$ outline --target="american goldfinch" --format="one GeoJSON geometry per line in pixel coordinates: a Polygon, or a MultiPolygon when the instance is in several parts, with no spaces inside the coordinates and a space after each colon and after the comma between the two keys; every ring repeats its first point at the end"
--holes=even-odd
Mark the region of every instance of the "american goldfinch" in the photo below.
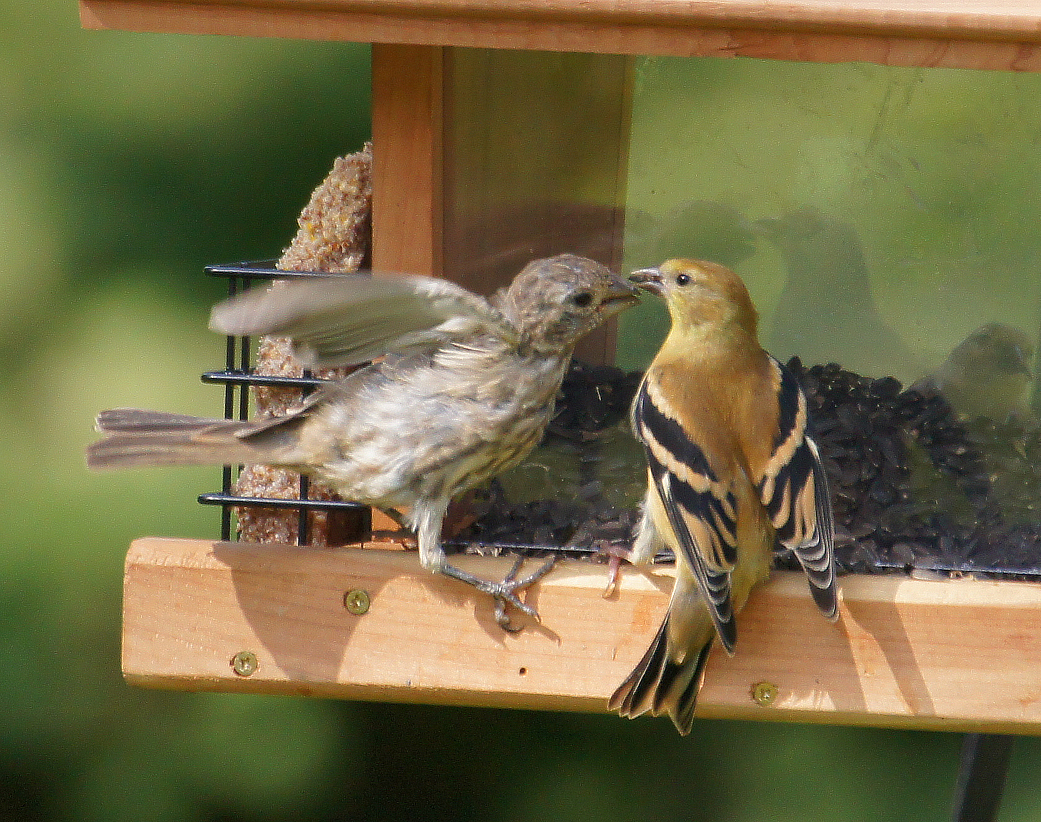
{"type": "Polygon", "coordinates": [[[210,327],[230,335],[274,334],[291,338],[295,353],[306,366],[343,366],[384,358],[314,393],[301,408],[282,417],[241,422],[126,409],[102,412],[96,424],[108,436],[87,448],[88,464],[94,467],[207,464],[264,464],[288,468],[316,477],[346,498],[383,509],[407,509],[403,521],[417,532],[420,560],[424,568],[460,580],[495,598],[497,621],[508,628],[507,603],[536,618],[535,611],[520,601],[516,593],[540,575],[491,583],[449,565],[441,543],[441,526],[451,499],[519,462],[540,440],[554,412],[554,401],[578,338],[639,300],[637,288],[590,259],[566,254],[531,262],[491,302],[448,281],[425,277],[368,277],[347,275],[333,279],[275,284],[271,289],[252,291],[214,307],[210,327]]]}
{"type": "Polygon", "coordinates": [[[944,396],[958,415],[964,419],[986,417],[998,422],[1005,422],[1010,416],[1024,419],[1029,416],[1026,399],[1026,389],[1034,377],[1030,367],[1034,351],[1033,341],[1025,331],[993,321],[975,330],[959,343],[935,372],[913,384],[910,388],[922,391],[936,391],[944,396]]]}
{"type": "Polygon", "coordinates": [[[833,553],[833,518],[825,475],[816,445],[808,435],[807,403],[793,373],[761,348],[757,338],[757,314],[742,279],[724,266],[709,262],[678,259],[631,274],[630,281],[664,298],[671,316],[671,330],[648,369],[634,401],[632,420],[637,438],[643,443],[648,463],[648,486],[630,560],[645,564],[664,546],[676,555],[676,579],[666,616],[645,656],[612,696],[608,707],[627,717],[667,713],[682,735],[691,730],[701,671],[715,635],[731,654],[737,638],[735,619],[754,585],[767,579],[776,542],[792,550],[809,578],[812,597],[829,620],[837,616],[837,589],[833,553]]]}

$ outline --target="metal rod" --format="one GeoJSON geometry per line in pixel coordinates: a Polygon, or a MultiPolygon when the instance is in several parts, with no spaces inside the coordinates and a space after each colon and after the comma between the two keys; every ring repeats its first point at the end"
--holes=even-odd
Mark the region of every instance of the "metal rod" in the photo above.
{"type": "Polygon", "coordinates": [[[359,503],[346,501],[318,500],[307,499],[303,500],[261,497],[239,496],[227,494],[205,493],[197,497],[199,503],[209,505],[217,505],[270,508],[283,508],[287,509],[304,508],[311,510],[357,510],[367,507],[359,503]]]}
{"type": "MultiPolygon", "coordinates": [[[[297,544],[303,546],[308,544],[309,536],[309,531],[308,508],[304,506],[300,506],[298,513],[298,527],[297,544]]],[[[299,480],[299,493],[300,501],[308,501],[309,479],[306,475],[301,474],[299,480]]]]}
{"type": "MultiPolygon", "coordinates": [[[[235,401],[235,386],[230,383],[226,383],[224,393],[224,417],[230,420],[233,416],[235,401]]],[[[231,507],[224,505],[221,510],[221,518],[220,531],[222,540],[227,541],[231,539],[231,507]]],[[[225,364],[226,371],[235,368],[236,354],[236,343],[235,338],[229,335],[226,339],[225,364]]],[[[222,466],[222,490],[225,495],[230,495],[232,486],[232,466],[222,466]]],[[[234,297],[238,290],[239,282],[238,277],[230,277],[228,281],[228,298],[234,297]]]]}
{"type": "Polygon", "coordinates": [[[957,822],[992,822],[996,819],[1005,784],[1014,737],[1008,735],[973,733],[965,736],[961,752],[959,771],[955,789],[953,820],[957,822]]]}
{"type": "Polygon", "coordinates": [[[301,387],[311,388],[320,386],[330,381],[321,378],[311,377],[290,377],[270,375],[259,375],[237,368],[230,368],[229,370],[204,372],[201,376],[201,380],[205,383],[216,383],[231,386],[301,387]]]}
{"type": "MultiPolygon", "coordinates": [[[[309,521],[307,508],[301,507],[298,513],[298,529],[297,544],[302,546],[309,544],[309,521]]],[[[309,493],[310,481],[308,476],[301,474],[299,478],[299,499],[304,500],[309,500],[309,493]]],[[[314,391],[313,387],[304,386],[300,395],[305,398],[314,391]]],[[[301,376],[305,379],[313,379],[314,375],[309,369],[304,369],[301,376]]]]}

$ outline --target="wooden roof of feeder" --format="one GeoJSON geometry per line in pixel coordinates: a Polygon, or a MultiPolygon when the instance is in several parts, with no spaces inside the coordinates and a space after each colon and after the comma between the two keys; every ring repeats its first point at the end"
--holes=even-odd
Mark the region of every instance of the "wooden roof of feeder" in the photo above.
{"type": "Polygon", "coordinates": [[[81,16],[84,27],[179,33],[248,35],[363,42],[629,54],[742,56],[828,62],[860,60],[893,65],[942,66],[1034,71],[1041,69],[1041,6],[1038,2],[951,0],[672,0],[323,0],[208,0],[204,2],[170,2],[166,0],[80,0],[81,16]]]}

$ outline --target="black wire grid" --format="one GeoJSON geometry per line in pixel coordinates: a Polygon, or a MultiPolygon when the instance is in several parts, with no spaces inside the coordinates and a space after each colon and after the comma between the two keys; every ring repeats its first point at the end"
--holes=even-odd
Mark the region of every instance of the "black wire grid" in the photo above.
{"type": "MultiPolygon", "coordinates": [[[[307,370],[301,378],[255,375],[252,360],[252,342],[249,336],[238,337],[229,335],[226,340],[225,366],[223,370],[204,372],[201,378],[203,382],[223,385],[225,392],[224,415],[227,419],[247,420],[249,416],[249,387],[254,386],[300,388],[305,396],[326,381],[314,376],[307,370]]],[[[228,541],[232,537],[232,507],[252,507],[294,509],[298,511],[297,545],[307,545],[309,540],[308,514],[312,511],[351,511],[364,510],[366,506],[353,502],[309,499],[309,482],[307,476],[301,476],[299,482],[299,499],[287,499],[240,496],[232,493],[234,475],[237,469],[229,465],[222,468],[222,489],[220,493],[206,493],[199,495],[198,500],[201,504],[221,506],[221,540],[228,541]]],[[[270,282],[275,279],[315,279],[338,276],[330,273],[284,271],[276,268],[273,259],[227,265],[212,265],[205,268],[207,275],[227,279],[230,298],[258,280],[270,282]]]]}

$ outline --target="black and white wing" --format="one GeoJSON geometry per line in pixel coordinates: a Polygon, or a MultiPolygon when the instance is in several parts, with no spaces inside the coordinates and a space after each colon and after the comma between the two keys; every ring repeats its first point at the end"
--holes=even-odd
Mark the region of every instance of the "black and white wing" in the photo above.
{"type": "Polygon", "coordinates": [[[728,652],[732,652],[736,643],[736,624],[731,595],[731,575],[737,559],[736,502],[731,489],[720,480],[703,451],[692,438],[680,415],[655,388],[654,379],[644,379],[633,407],[633,428],[645,447],[650,473],[676,539],[678,552],[677,561],[684,562],[691,568],[721,641],[728,652]]]}
{"type": "Polygon", "coordinates": [[[771,456],[754,481],[781,543],[793,551],[809,581],[811,593],[820,611],[830,620],[837,616],[837,584],[834,557],[834,522],[826,475],[816,443],[809,437],[806,399],[793,373],[771,356],[779,407],[778,426],[771,456]]]}

